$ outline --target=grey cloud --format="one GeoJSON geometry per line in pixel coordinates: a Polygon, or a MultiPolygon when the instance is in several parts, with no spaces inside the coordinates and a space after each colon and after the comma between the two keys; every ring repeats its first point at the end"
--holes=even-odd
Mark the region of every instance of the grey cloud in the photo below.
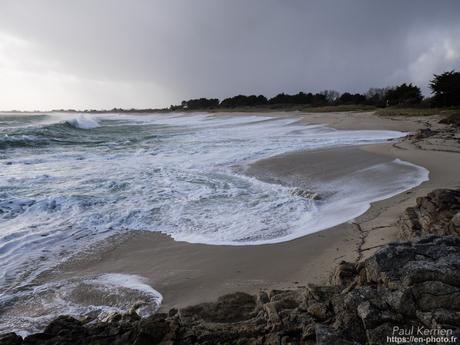
{"type": "MultiPolygon", "coordinates": [[[[334,1],[260,0],[233,0],[103,1],[3,1],[0,5],[0,32],[34,43],[34,53],[48,71],[109,84],[116,88],[117,83],[133,84],[142,96],[136,98],[137,104],[167,105],[171,102],[199,96],[225,97],[239,93],[260,93],[270,96],[282,91],[291,92],[328,89],[363,91],[370,87],[381,87],[404,81],[420,82],[425,91],[428,76],[443,69],[460,68],[460,47],[458,40],[460,9],[460,1],[406,1],[338,0],[334,1]],[[165,94],[150,94],[151,83],[163,90],[165,94]]],[[[80,97],[81,106],[105,106],[111,102],[110,95],[106,95],[102,103],[93,95],[80,97]]],[[[122,106],[128,103],[120,104],[118,99],[113,99],[113,105],[122,106]]]]}

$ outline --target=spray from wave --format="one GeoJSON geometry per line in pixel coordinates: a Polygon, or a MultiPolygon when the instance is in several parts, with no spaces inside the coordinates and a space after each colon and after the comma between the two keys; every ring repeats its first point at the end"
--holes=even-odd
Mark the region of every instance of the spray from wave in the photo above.
{"type": "Polygon", "coordinates": [[[8,121],[0,121],[0,149],[11,149],[25,147],[50,146],[53,145],[83,145],[87,143],[92,144],[96,142],[100,142],[99,138],[94,136],[90,133],[85,133],[81,130],[91,130],[101,127],[100,122],[95,118],[83,115],[72,117],[60,115],[55,115],[47,117],[40,115],[36,121],[28,119],[24,121],[22,127],[20,122],[11,115],[4,118],[8,121]]]}
{"type": "Polygon", "coordinates": [[[73,119],[67,120],[66,121],[68,124],[75,128],[82,129],[92,129],[100,127],[99,123],[96,119],[90,118],[82,115],[78,117],[73,119]]]}

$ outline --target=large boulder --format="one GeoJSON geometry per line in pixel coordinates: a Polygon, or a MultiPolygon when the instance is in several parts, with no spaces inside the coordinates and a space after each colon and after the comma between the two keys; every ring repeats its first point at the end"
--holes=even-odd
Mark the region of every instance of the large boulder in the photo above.
{"type": "Polygon", "coordinates": [[[23,340],[21,337],[14,333],[5,333],[7,334],[0,335],[0,344],[3,345],[21,345],[23,341],[23,340]]]}
{"type": "Polygon", "coordinates": [[[419,129],[411,136],[413,140],[419,140],[427,138],[432,136],[436,134],[437,132],[432,130],[429,128],[421,128],[423,129],[419,129]]]}
{"type": "Polygon", "coordinates": [[[409,207],[400,217],[398,223],[401,229],[400,236],[402,240],[409,240],[426,236],[433,234],[440,235],[451,235],[460,236],[460,190],[444,189],[439,189],[431,192],[426,196],[417,198],[415,207],[409,207]]]}

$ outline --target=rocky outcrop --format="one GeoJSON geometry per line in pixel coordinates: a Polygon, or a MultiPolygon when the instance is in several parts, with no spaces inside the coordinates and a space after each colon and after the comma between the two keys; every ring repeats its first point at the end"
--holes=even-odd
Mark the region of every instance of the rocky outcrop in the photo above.
{"type": "Polygon", "coordinates": [[[320,195],[318,193],[306,190],[300,189],[301,188],[296,188],[291,191],[291,195],[301,197],[306,199],[315,200],[320,200],[322,199],[320,195]]]}
{"type": "Polygon", "coordinates": [[[460,127],[460,113],[458,112],[450,115],[440,121],[439,122],[439,123],[444,124],[449,124],[455,126],[460,127]]]}
{"type": "Polygon", "coordinates": [[[414,140],[419,140],[423,139],[428,138],[436,134],[437,132],[432,130],[429,128],[423,128],[418,130],[410,137],[414,140]]]}
{"type": "Polygon", "coordinates": [[[337,268],[332,277],[333,284],[326,286],[310,286],[293,290],[281,290],[261,291],[256,295],[237,293],[224,296],[213,303],[206,303],[178,310],[173,309],[168,313],[160,313],[141,320],[136,314],[116,315],[105,322],[81,321],[65,316],[56,319],[41,333],[32,335],[23,339],[13,334],[7,334],[0,338],[0,344],[44,345],[89,344],[99,345],[136,344],[364,344],[389,344],[387,337],[398,336],[395,330],[444,330],[445,337],[460,336],[460,238],[452,236],[432,236],[416,241],[390,244],[366,260],[356,264],[342,262],[337,268]]]}
{"type": "Polygon", "coordinates": [[[406,240],[427,236],[432,234],[443,235],[460,235],[460,190],[439,189],[429,193],[427,196],[417,198],[415,207],[407,208],[400,218],[398,222],[401,230],[400,235],[401,239],[406,240]]]}

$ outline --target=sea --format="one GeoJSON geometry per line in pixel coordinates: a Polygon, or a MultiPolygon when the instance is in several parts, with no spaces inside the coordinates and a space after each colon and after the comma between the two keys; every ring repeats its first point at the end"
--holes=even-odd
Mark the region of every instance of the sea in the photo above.
{"type": "Polygon", "coordinates": [[[327,186],[311,186],[312,193],[298,193],[290,186],[263,181],[246,173],[246,167],[259,160],[295,151],[354,146],[398,140],[408,133],[384,130],[338,130],[323,124],[310,124],[295,117],[264,114],[240,115],[198,113],[174,114],[4,113],[0,115],[0,332],[17,331],[23,334],[39,330],[44,321],[61,314],[96,315],[101,318],[113,311],[128,311],[136,302],[139,314],[146,316],[156,311],[161,303],[162,296],[140,276],[110,273],[89,277],[84,281],[63,280],[43,283],[40,277],[75,254],[112,237],[138,231],[162,232],[176,240],[211,245],[249,246],[279,243],[301,237],[351,220],[365,212],[373,202],[387,198],[415,187],[428,179],[429,172],[425,168],[399,160],[374,165],[327,186]],[[387,174],[392,177],[379,182],[363,178],[373,171],[387,174]],[[320,190],[329,190],[323,197],[307,197],[320,190]],[[82,291],[87,291],[90,297],[81,299],[82,291]]]}

